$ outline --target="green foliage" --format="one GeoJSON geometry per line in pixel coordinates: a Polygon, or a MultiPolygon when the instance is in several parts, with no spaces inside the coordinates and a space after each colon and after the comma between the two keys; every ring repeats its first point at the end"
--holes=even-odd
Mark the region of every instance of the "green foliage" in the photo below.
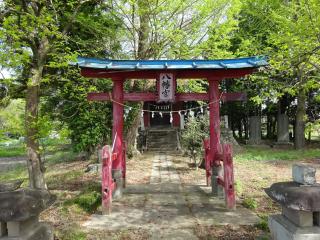
{"type": "Polygon", "coordinates": [[[89,81],[80,76],[78,69],[71,69],[65,74],[61,74],[57,80],[57,85],[54,86],[55,95],[47,97],[44,105],[43,106],[43,112],[49,112],[51,119],[55,119],[64,124],[62,128],[68,128],[68,134],[73,144],[74,149],[79,152],[84,151],[92,153],[97,145],[103,145],[110,142],[111,137],[112,115],[111,103],[101,102],[89,102],[86,97],[88,92],[99,92],[110,91],[112,84],[110,80],[101,79],[94,81],[89,81]]]}
{"type": "Polygon", "coordinates": [[[182,132],[181,137],[183,146],[193,155],[193,153],[194,153],[199,156],[203,154],[202,146],[203,144],[203,140],[209,137],[209,119],[208,115],[205,115],[197,117],[189,118],[186,124],[185,125],[185,130],[182,132]]]}
{"type": "Polygon", "coordinates": [[[243,193],[243,182],[242,184],[241,179],[240,181],[239,179],[235,181],[235,189],[237,194],[240,195],[243,193]]]}
{"type": "Polygon", "coordinates": [[[239,9],[240,1],[234,0],[230,1],[220,0],[219,1],[199,0],[194,1],[188,0],[179,0],[175,1],[165,0],[161,2],[154,0],[134,0],[128,1],[112,0],[108,0],[109,7],[115,10],[116,16],[123,21],[122,37],[121,40],[128,42],[127,49],[123,49],[123,53],[126,57],[130,56],[136,59],[140,57],[157,59],[165,57],[168,58],[183,59],[195,57],[206,57],[211,54],[204,53],[208,50],[213,49],[212,45],[217,46],[213,51],[219,54],[220,57],[225,54],[218,53],[226,51],[222,48],[228,44],[228,35],[232,30],[232,26],[236,26],[236,21],[233,17],[239,9]],[[205,43],[209,32],[214,32],[215,29],[220,29],[216,36],[223,32],[219,39],[210,40],[210,43],[205,43]],[[147,22],[143,22],[142,19],[147,19],[147,22]],[[219,43],[213,44],[214,41],[219,41],[219,43]],[[135,38],[138,34],[139,38],[135,38]]]}
{"type": "Polygon", "coordinates": [[[258,206],[258,205],[257,201],[253,198],[245,198],[242,203],[243,206],[249,209],[252,209],[253,210],[257,208],[258,206]]]}
{"type": "Polygon", "coordinates": [[[89,213],[96,211],[96,210],[101,204],[101,193],[95,192],[91,192],[93,193],[85,193],[77,197],[74,201],[74,203],[78,204],[82,209],[89,213]]]}
{"type": "Polygon", "coordinates": [[[88,213],[92,213],[97,210],[97,209],[101,204],[102,199],[101,198],[101,188],[100,184],[91,184],[87,186],[86,186],[80,194],[74,198],[69,200],[65,201],[65,206],[68,206],[74,204],[78,205],[79,207],[88,213]]]}
{"type": "Polygon", "coordinates": [[[17,136],[23,136],[24,134],[24,117],[25,101],[21,99],[14,99],[10,101],[10,102],[6,107],[0,110],[0,134],[2,134],[6,132],[8,132],[17,136]]]}
{"type": "Polygon", "coordinates": [[[263,230],[264,231],[269,231],[268,222],[268,216],[266,215],[262,215],[261,217],[260,215],[260,219],[259,224],[258,222],[255,226],[259,229],[263,230]]]}

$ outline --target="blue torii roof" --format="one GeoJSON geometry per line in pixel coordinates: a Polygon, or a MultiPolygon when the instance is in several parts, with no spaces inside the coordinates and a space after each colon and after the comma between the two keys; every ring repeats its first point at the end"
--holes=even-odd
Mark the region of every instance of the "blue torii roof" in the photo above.
{"type": "Polygon", "coordinates": [[[268,65],[266,57],[261,57],[255,56],[253,57],[231,59],[205,60],[118,60],[104,59],[90,58],[78,57],[78,61],[74,64],[82,68],[102,69],[119,70],[130,70],[134,69],[141,70],[152,70],[171,69],[175,70],[184,69],[229,69],[252,68],[257,68],[262,67],[268,65]]]}

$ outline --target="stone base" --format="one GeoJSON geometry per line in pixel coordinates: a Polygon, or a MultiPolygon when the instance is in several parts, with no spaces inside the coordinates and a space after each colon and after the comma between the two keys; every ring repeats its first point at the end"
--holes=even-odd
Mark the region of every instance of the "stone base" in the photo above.
{"type": "Polygon", "coordinates": [[[43,223],[38,223],[37,225],[32,228],[27,229],[29,230],[24,229],[20,235],[21,236],[6,236],[0,237],[0,240],[53,240],[54,238],[52,230],[49,226],[43,223]]]}
{"type": "Polygon", "coordinates": [[[281,215],[273,215],[269,217],[268,224],[270,229],[271,235],[273,240],[319,240],[320,238],[320,227],[298,227],[294,224],[289,221],[288,219],[281,215]]]}

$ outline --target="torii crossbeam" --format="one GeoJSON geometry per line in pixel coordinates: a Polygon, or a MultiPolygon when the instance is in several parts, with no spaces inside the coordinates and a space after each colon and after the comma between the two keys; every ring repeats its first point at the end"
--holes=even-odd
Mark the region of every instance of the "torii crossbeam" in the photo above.
{"type": "Polygon", "coordinates": [[[247,58],[213,60],[117,60],[86,58],[78,58],[76,65],[80,67],[82,76],[92,78],[111,78],[113,82],[113,88],[112,93],[90,93],[87,100],[96,101],[113,101],[113,144],[112,153],[109,148],[105,147],[103,151],[103,157],[104,161],[103,168],[103,207],[109,212],[111,208],[111,200],[113,192],[121,192],[122,184],[125,180],[125,147],[123,139],[123,127],[124,101],[144,101],[167,102],[173,103],[181,101],[195,101],[200,100],[209,102],[210,120],[210,138],[206,145],[206,154],[205,156],[207,168],[212,168],[212,184],[214,193],[219,193],[222,188],[225,192],[226,206],[229,208],[235,208],[235,196],[233,174],[232,156],[230,146],[226,145],[220,145],[220,116],[219,114],[220,100],[226,101],[231,100],[245,100],[246,95],[241,93],[220,93],[219,88],[219,82],[224,79],[229,78],[239,78],[251,74],[259,68],[267,65],[266,60],[262,57],[251,57],[247,58]],[[176,93],[176,79],[206,79],[209,83],[209,88],[208,93],[176,93]],[[130,79],[157,79],[157,92],[133,93],[125,93],[123,87],[124,81],[130,79]]]}

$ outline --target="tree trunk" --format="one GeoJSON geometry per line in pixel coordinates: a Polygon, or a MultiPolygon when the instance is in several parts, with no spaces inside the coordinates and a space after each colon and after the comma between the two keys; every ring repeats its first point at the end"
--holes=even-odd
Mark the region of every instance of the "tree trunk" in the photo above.
{"type": "Polygon", "coordinates": [[[300,90],[297,97],[298,102],[297,106],[296,119],[295,124],[294,145],[296,149],[302,149],[305,145],[305,122],[304,118],[306,113],[306,108],[305,104],[306,100],[306,94],[304,90],[302,89],[300,89],[300,90]]]}
{"type": "Polygon", "coordinates": [[[38,119],[39,97],[39,85],[28,85],[27,89],[26,100],[25,118],[26,122],[26,130],[27,156],[28,154],[27,164],[29,176],[29,183],[31,188],[46,188],[44,177],[44,172],[45,170],[40,156],[38,136],[39,135],[38,126],[38,119]]]}
{"type": "MultiPolygon", "coordinates": [[[[130,146],[133,155],[139,154],[139,152],[135,143],[136,142],[137,134],[136,134],[141,122],[141,115],[139,110],[136,114],[132,123],[126,134],[126,139],[127,147],[130,146]]],[[[142,109],[142,105],[139,105],[139,109],[142,109]]]]}
{"type": "Polygon", "coordinates": [[[149,20],[148,3],[149,5],[148,0],[138,0],[138,4],[139,18],[140,25],[138,31],[138,50],[137,55],[138,59],[143,59],[148,58],[149,37],[150,29],[149,20]]]}
{"type": "MultiPolygon", "coordinates": [[[[150,30],[149,19],[148,4],[149,4],[147,0],[139,0],[137,3],[139,18],[138,41],[137,58],[140,59],[146,59],[148,58],[149,38],[150,30]]],[[[129,128],[126,136],[127,146],[128,147],[130,146],[134,154],[139,152],[135,143],[136,139],[136,134],[138,129],[140,125],[140,120],[141,116],[139,111],[135,117],[130,128],[129,128]]],[[[130,81],[130,86],[131,88],[135,88],[136,83],[135,79],[130,81]]],[[[143,109],[143,103],[139,105],[139,109],[143,109]]]]}
{"type": "Polygon", "coordinates": [[[47,188],[44,177],[45,168],[40,156],[39,143],[38,115],[40,96],[39,94],[41,81],[46,58],[49,48],[49,43],[47,38],[43,38],[39,43],[38,48],[33,49],[34,60],[32,61],[31,76],[27,84],[26,103],[25,115],[27,148],[27,156],[28,154],[27,164],[29,176],[29,183],[31,188],[36,188],[45,189],[47,188]]]}

